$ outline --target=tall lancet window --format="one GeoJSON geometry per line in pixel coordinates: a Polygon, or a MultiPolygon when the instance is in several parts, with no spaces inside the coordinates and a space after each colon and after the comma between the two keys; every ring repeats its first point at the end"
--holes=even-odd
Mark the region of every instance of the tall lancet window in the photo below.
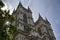
{"type": "Polygon", "coordinates": [[[26,24],[27,22],[27,17],[25,13],[23,16],[23,17],[24,20],[23,20],[26,24]]]}
{"type": "Polygon", "coordinates": [[[38,29],[39,34],[42,35],[40,26],[38,29]]]}

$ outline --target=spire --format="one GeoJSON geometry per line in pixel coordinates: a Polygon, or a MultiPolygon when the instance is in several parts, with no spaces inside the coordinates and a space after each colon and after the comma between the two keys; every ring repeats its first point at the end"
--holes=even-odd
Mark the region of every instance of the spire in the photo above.
{"type": "Polygon", "coordinates": [[[20,0],[19,2],[19,6],[22,6],[22,4],[20,0]]]}
{"type": "Polygon", "coordinates": [[[46,21],[48,21],[48,20],[45,16],[46,21]]]}
{"type": "Polygon", "coordinates": [[[50,24],[47,18],[45,16],[45,20],[47,24],[50,24]]]}
{"type": "Polygon", "coordinates": [[[14,7],[12,15],[15,14],[15,9],[14,7]]]}
{"type": "Polygon", "coordinates": [[[42,18],[40,14],[39,12],[39,19],[43,19],[42,18]]]}
{"type": "Polygon", "coordinates": [[[46,22],[49,22],[47,18],[45,16],[46,22]]]}
{"type": "Polygon", "coordinates": [[[31,11],[29,7],[28,5],[28,11],[32,12],[31,11]]]}
{"type": "Polygon", "coordinates": [[[35,23],[35,26],[37,24],[42,20],[43,22],[43,19],[40,14],[39,12],[39,16],[38,19],[35,23]]]}
{"type": "Polygon", "coordinates": [[[23,5],[22,4],[20,0],[17,8],[20,8],[18,7],[23,5]]]}
{"type": "Polygon", "coordinates": [[[15,11],[15,7],[13,11],[14,13],[15,11]]]}

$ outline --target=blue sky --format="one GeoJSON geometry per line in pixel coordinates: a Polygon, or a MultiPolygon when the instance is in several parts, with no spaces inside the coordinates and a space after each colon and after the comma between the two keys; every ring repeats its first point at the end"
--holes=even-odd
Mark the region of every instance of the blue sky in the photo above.
{"type": "MultiPolygon", "coordinates": [[[[47,18],[51,24],[52,27],[55,35],[56,36],[56,40],[59,40],[60,38],[60,0],[21,0],[21,1],[23,5],[23,6],[27,8],[29,6],[33,13],[32,15],[33,15],[34,20],[35,22],[38,18],[38,14],[40,13],[43,18],[47,17],[47,18]]],[[[15,7],[16,8],[20,0],[3,0],[3,2],[4,2],[6,6],[5,5],[5,9],[10,9],[12,13],[12,11],[15,7]]]]}

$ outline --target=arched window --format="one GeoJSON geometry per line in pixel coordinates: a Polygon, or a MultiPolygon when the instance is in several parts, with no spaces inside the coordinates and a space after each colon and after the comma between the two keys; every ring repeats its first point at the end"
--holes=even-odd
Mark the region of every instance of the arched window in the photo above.
{"type": "Polygon", "coordinates": [[[39,34],[42,35],[40,26],[38,29],[39,34]]]}
{"type": "Polygon", "coordinates": [[[26,24],[27,22],[27,17],[25,13],[23,16],[23,20],[26,24]]]}
{"type": "Polygon", "coordinates": [[[24,31],[27,33],[29,33],[30,29],[28,25],[24,25],[24,31]]]}

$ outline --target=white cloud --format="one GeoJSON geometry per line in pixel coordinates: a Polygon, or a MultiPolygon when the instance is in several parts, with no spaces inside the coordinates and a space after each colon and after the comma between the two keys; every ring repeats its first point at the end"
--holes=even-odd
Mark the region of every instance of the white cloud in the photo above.
{"type": "Polygon", "coordinates": [[[4,10],[8,9],[8,7],[6,3],[4,1],[5,6],[2,8],[0,9],[4,10]]]}
{"type": "Polygon", "coordinates": [[[5,10],[10,10],[10,15],[11,15],[13,10],[13,6],[8,2],[5,3],[4,1],[5,6],[2,8],[0,9],[5,10]]]}
{"type": "Polygon", "coordinates": [[[12,14],[13,9],[14,9],[12,5],[9,3],[8,4],[8,9],[10,10],[10,14],[12,14]]]}

